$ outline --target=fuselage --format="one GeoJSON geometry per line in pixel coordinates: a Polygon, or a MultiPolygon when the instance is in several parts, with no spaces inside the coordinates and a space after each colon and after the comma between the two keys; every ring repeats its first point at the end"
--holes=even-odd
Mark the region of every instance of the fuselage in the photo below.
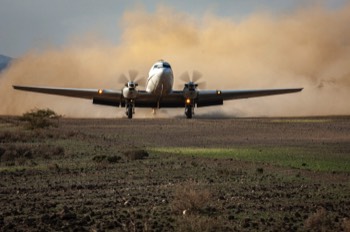
{"type": "Polygon", "coordinates": [[[174,79],[172,70],[170,65],[167,61],[160,60],[155,63],[151,68],[149,72],[149,75],[147,79],[146,90],[149,93],[151,93],[160,97],[168,94],[172,92],[172,90],[174,79]]]}

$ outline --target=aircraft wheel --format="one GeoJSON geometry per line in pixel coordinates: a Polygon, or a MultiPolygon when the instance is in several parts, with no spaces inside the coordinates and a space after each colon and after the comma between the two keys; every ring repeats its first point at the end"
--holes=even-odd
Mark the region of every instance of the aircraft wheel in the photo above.
{"type": "Polygon", "coordinates": [[[127,114],[128,118],[131,119],[132,119],[133,113],[133,109],[131,105],[129,107],[128,105],[127,114]]]}
{"type": "Polygon", "coordinates": [[[186,106],[185,110],[185,114],[189,120],[190,119],[192,118],[192,107],[190,106],[186,106]]]}

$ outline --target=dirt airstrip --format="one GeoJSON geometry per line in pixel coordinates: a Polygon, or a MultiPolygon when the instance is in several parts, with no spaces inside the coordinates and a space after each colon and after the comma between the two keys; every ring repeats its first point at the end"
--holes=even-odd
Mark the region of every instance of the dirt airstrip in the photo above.
{"type": "Polygon", "coordinates": [[[180,118],[166,119],[60,119],[58,126],[47,129],[27,130],[23,122],[14,117],[0,117],[0,231],[311,231],[350,231],[350,172],[347,168],[350,164],[350,117],[282,118],[195,119],[189,120],[180,118]],[[262,160],[254,153],[249,159],[243,156],[203,156],[199,154],[202,148],[206,150],[260,152],[268,158],[262,160]],[[273,156],[290,158],[292,163],[276,162],[273,156]],[[319,169],[311,165],[324,159],[328,161],[319,169]],[[304,156],[306,161],[293,160],[293,154],[298,159],[304,156]],[[195,151],[188,156],[186,149],[195,151]]]}

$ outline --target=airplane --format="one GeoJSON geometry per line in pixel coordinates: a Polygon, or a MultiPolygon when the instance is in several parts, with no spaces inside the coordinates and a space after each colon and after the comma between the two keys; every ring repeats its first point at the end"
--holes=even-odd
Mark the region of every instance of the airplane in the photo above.
{"type": "Polygon", "coordinates": [[[219,105],[223,105],[224,101],[231,100],[265,96],[272,95],[300,92],[304,88],[270,89],[244,90],[199,90],[198,86],[202,84],[198,82],[201,76],[200,72],[194,71],[192,77],[187,72],[179,77],[186,82],[182,90],[173,90],[174,78],[171,66],[167,61],[160,60],[152,65],[147,80],[145,90],[137,90],[138,82],[135,78],[138,74],[134,71],[129,71],[129,79],[123,74],[120,79],[126,84],[121,90],[111,89],[95,89],[73,88],[44,87],[42,86],[27,86],[13,85],[14,89],[18,90],[57,95],[88,99],[92,99],[92,103],[102,105],[118,107],[125,107],[127,118],[132,119],[136,107],[151,108],[154,110],[162,108],[184,108],[186,117],[190,120],[193,116],[195,107],[202,107],[219,105]]]}

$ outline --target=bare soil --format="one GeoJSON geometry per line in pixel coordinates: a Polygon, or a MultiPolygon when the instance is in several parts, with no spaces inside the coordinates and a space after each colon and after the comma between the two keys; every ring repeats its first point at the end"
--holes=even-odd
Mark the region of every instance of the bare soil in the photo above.
{"type": "Polygon", "coordinates": [[[26,130],[22,123],[13,117],[0,117],[0,231],[311,231],[350,231],[350,172],[316,171],[279,166],[266,162],[251,162],[227,158],[211,158],[152,152],[152,148],[165,147],[224,148],[300,147],[345,156],[350,157],[350,117],[282,118],[197,119],[189,120],[176,118],[170,119],[61,119],[57,128],[26,130]]]}

